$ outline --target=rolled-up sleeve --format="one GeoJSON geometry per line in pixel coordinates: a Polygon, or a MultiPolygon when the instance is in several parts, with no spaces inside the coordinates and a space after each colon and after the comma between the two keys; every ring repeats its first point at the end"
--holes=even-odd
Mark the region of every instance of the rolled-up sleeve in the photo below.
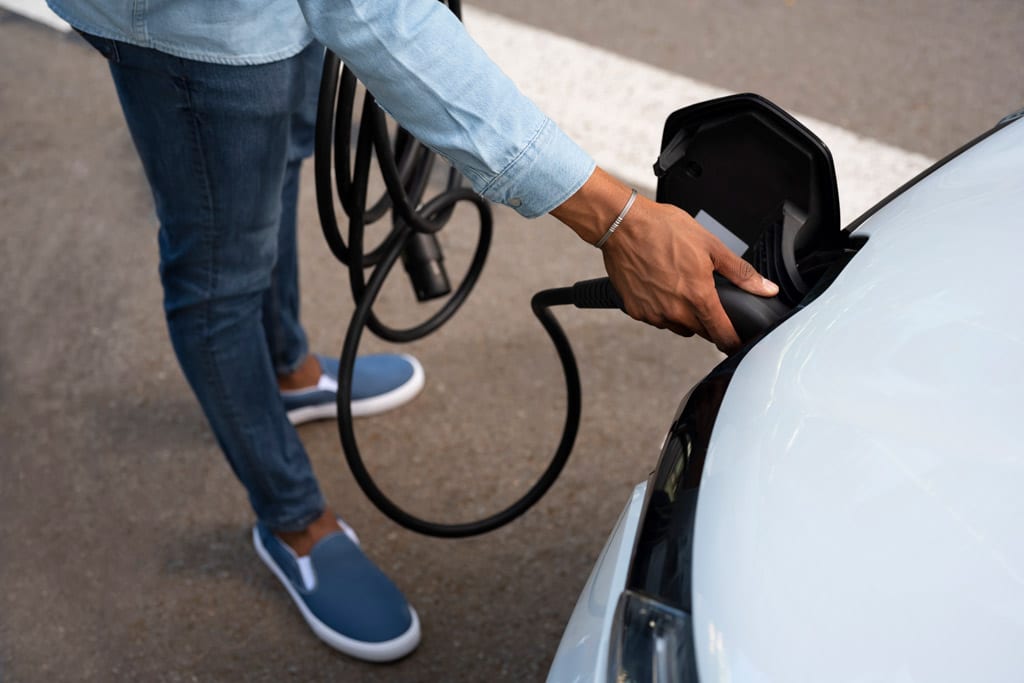
{"type": "Polygon", "coordinates": [[[528,99],[474,42],[454,15],[437,0],[298,0],[314,36],[341,58],[374,95],[380,105],[413,135],[451,161],[471,182],[475,190],[489,200],[510,206],[526,217],[540,216],[561,204],[580,188],[594,170],[594,161],[528,99]]]}

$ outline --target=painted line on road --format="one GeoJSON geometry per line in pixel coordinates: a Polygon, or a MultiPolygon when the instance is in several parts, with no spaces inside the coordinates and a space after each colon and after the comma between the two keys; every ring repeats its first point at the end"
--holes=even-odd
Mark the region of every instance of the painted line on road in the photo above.
{"type": "MultiPolygon", "coordinates": [[[[525,25],[476,8],[464,7],[464,19],[471,34],[513,81],[607,170],[633,185],[651,190],[656,182],[651,168],[659,153],[663,122],[675,109],[732,93],[553,33],[525,25]]],[[[832,152],[837,171],[844,225],[932,163],[931,159],[851,132],[847,130],[794,112],[794,116],[823,140],[832,152]]]]}
{"type": "MultiPolygon", "coordinates": [[[[471,34],[517,85],[607,170],[627,182],[651,192],[656,181],[650,169],[658,153],[664,120],[672,111],[690,104],[730,94],[730,92],[620,55],[473,7],[464,7],[464,18],[471,34]]],[[[810,117],[794,114],[801,122],[821,138],[830,149],[836,165],[844,225],[933,162],[928,158],[866,137],[810,117]]],[[[44,0],[0,0],[0,6],[64,31],[69,27],[46,7],[44,0]]]]}
{"type": "Polygon", "coordinates": [[[44,0],[0,0],[0,9],[5,9],[21,15],[55,29],[66,32],[71,30],[70,26],[62,19],[57,16],[49,9],[44,0]]]}

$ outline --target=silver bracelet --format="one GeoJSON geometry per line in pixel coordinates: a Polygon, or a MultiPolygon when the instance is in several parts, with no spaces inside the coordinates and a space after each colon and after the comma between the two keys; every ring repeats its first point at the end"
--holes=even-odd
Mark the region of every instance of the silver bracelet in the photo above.
{"type": "Polygon", "coordinates": [[[597,248],[601,248],[616,230],[622,222],[631,208],[639,192],[634,188],[627,202],[621,212],[601,238],[597,242],[594,246],[597,248]]]}

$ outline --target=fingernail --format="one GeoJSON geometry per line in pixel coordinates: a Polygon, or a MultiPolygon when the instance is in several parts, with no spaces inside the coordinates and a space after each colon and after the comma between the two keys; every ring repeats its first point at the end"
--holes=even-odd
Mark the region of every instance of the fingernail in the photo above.
{"type": "Polygon", "coordinates": [[[766,290],[772,295],[778,294],[779,289],[778,285],[770,280],[766,278],[762,277],[762,284],[766,290]]]}

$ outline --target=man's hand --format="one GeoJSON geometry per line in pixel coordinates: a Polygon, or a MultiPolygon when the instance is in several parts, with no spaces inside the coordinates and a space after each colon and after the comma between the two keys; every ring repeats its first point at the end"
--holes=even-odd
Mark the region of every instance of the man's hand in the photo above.
{"type": "MultiPolygon", "coordinates": [[[[718,272],[743,290],[762,296],[775,296],[779,287],[761,276],[750,264],[734,254],[685,212],[673,206],[638,197],[622,224],[602,247],[606,270],[630,317],[687,336],[695,333],[713,342],[721,350],[728,353],[739,349],[740,341],[720,302],[713,280],[713,272],[718,272]]],[[[631,191],[599,168],[576,194],[552,212],[588,242],[595,243],[613,221],[628,199],[631,191]]]]}

